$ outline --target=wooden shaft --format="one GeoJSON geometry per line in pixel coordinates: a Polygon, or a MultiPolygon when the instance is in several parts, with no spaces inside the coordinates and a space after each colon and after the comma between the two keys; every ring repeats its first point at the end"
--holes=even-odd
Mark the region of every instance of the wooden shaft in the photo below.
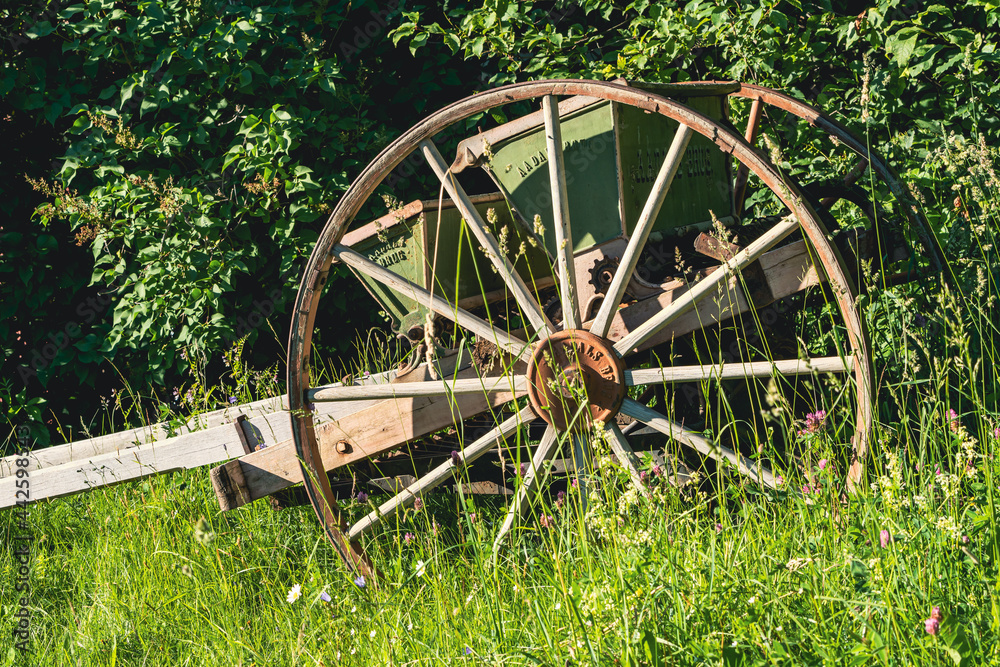
{"type": "Polygon", "coordinates": [[[426,159],[458,208],[492,263],[514,297],[522,312],[534,328],[535,333],[546,335],[553,331],[540,306],[508,258],[501,250],[497,241],[488,229],[466,192],[449,171],[448,166],[432,141],[428,139],[420,143],[420,147],[426,159]]]}
{"type": "Polygon", "coordinates": [[[851,371],[853,364],[853,358],[829,357],[823,357],[803,360],[790,360],[747,362],[625,370],[625,383],[630,386],[664,383],[672,383],[698,381],[712,379],[734,379],[754,377],[770,377],[774,375],[794,375],[833,372],[839,373],[851,371]]]}
{"type": "Polygon", "coordinates": [[[578,311],[575,277],[574,249],[570,219],[564,158],[562,147],[561,126],[558,115],[558,108],[554,96],[548,95],[542,98],[542,108],[545,126],[550,186],[555,233],[557,272],[558,277],[564,329],[577,329],[580,321],[578,311]]]}
{"type": "Polygon", "coordinates": [[[687,125],[680,125],[676,133],[647,199],[610,286],[591,327],[590,331],[601,337],[606,337],[611,325],[611,321],[620,304],[626,288],[638,263],[640,256],[678,169],[693,132],[687,125]]]}
{"type": "Polygon", "coordinates": [[[725,459],[734,465],[741,473],[758,481],[771,488],[777,488],[777,480],[770,471],[747,458],[718,443],[712,443],[702,436],[686,429],[680,425],[661,416],[658,412],[631,399],[625,399],[621,412],[657,430],[671,438],[696,450],[703,455],[719,460],[725,459]]]}
{"type": "Polygon", "coordinates": [[[494,554],[498,551],[506,535],[523,514],[530,496],[534,496],[538,486],[539,478],[544,476],[542,467],[556,452],[559,442],[559,434],[552,426],[548,426],[541,441],[535,451],[529,468],[526,472],[521,485],[513,499],[501,528],[494,542],[494,554]]]}
{"type": "Polygon", "coordinates": [[[710,275],[697,283],[662,311],[623,338],[615,344],[615,349],[622,357],[641,345],[677,317],[694,308],[696,301],[714,290],[732,273],[745,267],[754,261],[781,240],[800,227],[795,216],[788,216],[710,275]]]}
{"type": "Polygon", "coordinates": [[[333,254],[343,263],[393,289],[406,294],[422,305],[447,318],[488,341],[526,361],[530,361],[532,351],[528,344],[498,329],[489,323],[456,306],[440,296],[434,295],[416,284],[391,272],[347,247],[338,244],[333,249],[333,254]]]}
{"type": "Polygon", "coordinates": [[[437,381],[431,381],[400,384],[386,384],[370,386],[341,386],[306,390],[307,399],[311,402],[338,401],[387,398],[399,398],[429,396],[445,396],[455,394],[475,394],[502,391],[519,395],[527,392],[527,378],[523,375],[504,376],[462,379],[444,379],[437,381]]]}
{"type": "MultiPolygon", "coordinates": [[[[743,206],[745,199],[745,194],[748,181],[749,170],[746,164],[741,163],[737,171],[734,183],[734,210],[737,215],[741,215],[743,211],[743,206]]],[[[753,145],[755,141],[760,118],[763,108],[762,98],[756,97],[753,101],[747,126],[744,137],[748,144],[753,145]]]]}
{"type": "MultiPolygon", "coordinates": [[[[422,477],[352,526],[349,532],[350,539],[355,539],[402,507],[410,504],[423,493],[431,490],[451,478],[457,468],[450,459],[422,477]]],[[[500,441],[512,433],[523,424],[530,422],[535,418],[534,410],[529,406],[506,420],[459,452],[460,465],[469,465],[487,453],[500,441]]]]}

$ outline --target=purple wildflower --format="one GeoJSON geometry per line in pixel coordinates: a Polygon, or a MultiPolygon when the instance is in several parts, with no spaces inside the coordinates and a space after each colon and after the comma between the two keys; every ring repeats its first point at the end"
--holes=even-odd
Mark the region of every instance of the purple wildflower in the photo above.
{"type": "Polygon", "coordinates": [[[354,584],[363,590],[366,586],[366,581],[364,575],[360,575],[354,579],[354,584]]]}
{"type": "Polygon", "coordinates": [[[329,602],[331,601],[331,597],[330,596],[326,591],[322,591],[319,596],[319,599],[325,602],[329,602]]]}
{"type": "Polygon", "coordinates": [[[236,404],[237,402],[237,398],[234,396],[230,396],[228,400],[230,404],[236,404]]]}
{"type": "Polygon", "coordinates": [[[823,429],[827,415],[826,410],[820,410],[806,415],[804,428],[798,431],[798,436],[806,436],[818,432],[823,429]]]}
{"type": "Polygon", "coordinates": [[[519,470],[519,476],[522,477],[526,476],[526,475],[528,471],[528,463],[525,462],[520,465],[519,470]]]}
{"type": "Polygon", "coordinates": [[[723,528],[721,524],[722,523],[716,523],[715,526],[715,530],[717,533],[721,533],[723,528]]]}
{"type": "Polygon", "coordinates": [[[961,426],[958,420],[958,415],[953,409],[949,409],[947,414],[949,421],[949,425],[952,432],[957,432],[961,426]]]}
{"type": "Polygon", "coordinates": [[[357,497],[358,502],[362,503],[366,503],[369,499],[369,495],[366,493],[362,491],[358,492],[357,497]]]}
{"type": "Polygon", "coordinates": [[[460,467],[463,462],[462,458],[459,452],[453,449],[450,454],[452,463],[455,467],[460,467]]]}
{"type": "Polygon", "coordinates": [[[469,655],[472,654],[472,651],[471,647],[467,646],[466,646],[464,650],[465,655],[469,655]]]}
{"type": "Polygon", "coordinates": [[[652,471],[653,475],[658,477],[663,475],[663,468],[659,465],[655,465],[652,469],[652,471]]]}

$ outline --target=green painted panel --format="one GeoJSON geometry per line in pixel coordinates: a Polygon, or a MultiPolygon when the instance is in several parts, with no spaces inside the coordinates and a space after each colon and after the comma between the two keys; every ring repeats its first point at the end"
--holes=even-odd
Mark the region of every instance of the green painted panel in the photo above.
{"type": "MultiPolygon", "coordinates": [[[[622,230],[618,190],[617,158],[611,105],[605,101],[561,118],[561,125],[571,226],[575,252],[621,236],[622,230]]],[[[491,163],[494,177],[529,224],[536,214],[540,216],[545,229],[544,243],[549,252],[555,254],[554,228],[544,127],[540,126],[492,147],[494,157],[491,163]]]]}
{"type": "MultiPolygon", "coordinates": [[[[403,277],[421,286],[425,285],[423,240],[424,226],[417,217],[384,229],[364,240],[354,244],[353,249],[374,262],[403,277]]],[[[408,313],[417,311],[417,305],[414,300],[386,287],[380,283],[366,276],[358,274],[368,290],[392,319],[392,328],[396,331],[400,331],[400,323],[408,313]]]]}
{"type": "MultiPolygon", "coordinates": [[[[437,233],[437,212],[426,214],[428,222],[428,251],[432,258],[437,247],[437,267],[435,271],[435,292],[445,295],[454,302],[505,288],[503,281],[479,246],[478,242],[457,209],[449,208],[441,212],[440,233],[437,233]]],[[[478,203],[475,207],[509,259],[514,262],[515,269],[530,287],[533,276],[536,280],[551,275],[550,263],[543,250],[531,246],[527,233],[514,219],[507,202],[501,198],[496,201],[478,203]]]]}
{"type": "MultiPolygon", "coordinates": [[[[450,206],[441,210],[440,218],[434,202],[425,202],[424,212],[386,228],[353,245],[354,250],[382,266],[454,303],[504,288],[504,283],[495,271],[457,209],[450,206]]],[[[551,265],[543,250],[530,245],[527,234],[514,220],[506,202],[499,197],[494,201],[478,202],[476,208],[514,264],[516,270],[530,286],[534,275],[536,280],[551,275],[551,265]]],[[[425,310],[412,299],[396,292],[365,276],[360,276],[366,288],[392,318],[394,330],[399,331],[402,323],[423,323],[425,310]]]]}
{"type": "MultiPolygon", "coordinates": [[[[728,157],[703,135],[694,132],[653,229],[669,234],[678,232],[683,227],[711,221],[709,209],[720,219],[732,214],[731,176],[728,157]]],[[[679,124],[663,116],[646,113],[639,108],[618,106],[618,129],[623,178],[623,191],[627,228],[630,234],[634,228],[679,124]]],[[[680,101],[712,119],[724,119],[725,97],[696,97],[680,101]]]]}

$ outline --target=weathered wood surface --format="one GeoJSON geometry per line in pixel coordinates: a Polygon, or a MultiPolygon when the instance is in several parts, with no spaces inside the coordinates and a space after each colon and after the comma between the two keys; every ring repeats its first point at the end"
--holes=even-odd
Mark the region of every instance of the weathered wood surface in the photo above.
{"type": "MultiPolygon", "coordinates": [[[[189,422],[184,434],[142,443],[142,437],[154,437],[165,432],[165,424],[159,424],[86,441],[40,450],[29,455],[30,502],[64,496],[124,481],[177,470],[216,464],[245,454],[236,420],[242,415],[247,415],[244,432],[253,444],[275,445],[292,437],[289,413],[284,409],[286,398],[282,396],[201,415],[189,422]],[[194,430],[199,424],[213,424],[209,428],[194,430]]],[[[318,404],[315,421],[321,426],[370,408],[379,402],[374,399],[318,404]]],[[[358,381],[369,385],[426,380],[429,376],[425,364],[401,379],[394,371],[369,376],[358,381]]],[[[15,476],[0,477],[0,509],[16,504],[15,476]]],[[[453,356],[439,360],[439,373],[451,373],[458,367],[466,367],[469,360],[453,356]]],[[[14,456],[2,460],[8,475],[14,456]]]]}
{"type": "MultiPolygon", "coordinates": [[[[505,390],[488,393],[447,395],[385,399],[367,408],[317,427],[316,434],[323,463],[328,471],[367,458],[373,458],[410,440],[459,423],[465,418],[510,401],[515,395],[505,390]]],[[[213,470],[212,477],[222,510],[230,510],[303,481],[301,468],[294,444],[289,433],[289,439],[230,462],[213,470]]],[[[471,368],[457,374],[459,379],[476,377],[477,369],[471,368]]]]}

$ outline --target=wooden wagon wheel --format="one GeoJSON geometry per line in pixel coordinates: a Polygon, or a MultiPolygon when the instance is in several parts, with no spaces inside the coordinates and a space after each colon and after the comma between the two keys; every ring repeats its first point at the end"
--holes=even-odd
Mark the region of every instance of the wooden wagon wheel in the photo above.
{"type": "MultiPolygon", "coordinates": [[[[858,482],[871,423],[870,368],[865,331],[854,304],[855,291],[837,249],[827,241],[827,230],[796,187],[727,126],[667,97],[619,84],[570,80],[515,84],[472,96],[432,114],[383,150],[346,192],[322,231],[307,266],[295,304],[288,354],[288,386],[294,438],[309,498],[331,542],[349,565],[369,570],[358,539],[363,532],[488,451],[538,415],[549,423],[510,507],[500,536],[517,520],[539,482],[540,473],[562,439],[582,450],[584,437],[576,427],[581,421],[605,428],[614,452],[639,483],[635,459],[614,418],[620,414],[638,421],[763,485],[779,484],[770,469],[738,450],[727,448],[718,434],[709,438],[632,397],[642,385],[699,382],[713,386],[713,397],[725,394],[725,383],[766,381],[791,384],[820,398],[814,405],[798,404],[794,418],[825,407],[826,390],[816,392],[824,377],[834,377],[830,391],[849,405],[838,412],[853,448],[848,483],[858,482]],[[509,364],[499,377],[453,378],[377,386],[311,387],[308,362],[314,325],[324,287],[334,262],[341,262],[365,280],[406,295],[471,338],[486,341],[504,353],[509,364]],[[512,398],[526,395],[513,414],[352,527],[345,525],[325,472],[345,462],[332,442],[319,442],[309,406],[316,401],[386,397],[443,397],[442,410],[457,396],[486,391],[512,398]],[[341,242],[368,198],[410,154],[422,155],[460,211],[480,250],[502,281],[509,317],[479,316],[462,308],[445,292],[421,287],[341,242]],[[606,267],[602,298],[584,307],[578,299],[581,283],[574,253],[562,126],[568,113],[584,104],[611,102],[615,113],[655,114],[674,123],[670,144],[649,149],[648,167],[624,180],[642,181],[649,193],[617,249],[616,262],[606,267]],[[527,100],[541,109],[506,124],[502,136],[533,128],[544,129],[545,149],[535,162],[549,184],[553,239],[548,239],[561,322],[553,322],[542,309],[543,281],[521,275],[455,176],[464,161],[474,164],[491,155],[491,146],[474,138],[461,143],[455,165],[449,167],[432,141],[443,130],[478,114],[527,100]],[[786,206],[785,216],[756,221],[757,233],[740,228],[742,238],[757,237],[743,247],[719,239],[703,250],[720,257],[716,265],[637,298],[634,287],[657,288],[634,277],[663,204],[677,175],[693,180],[711,162],[728,164],[731,155],[786,206]],[[765,303],[814,289],[844,335],[834,352],[818,358],[768,357],[766,338],[754,344],[763,359],[747,354],[734,362],[673,365],[641,352],[688,333],[716,328],[716,321],[758,322],[765,303]]],[[[731,192],[731,181],[712,184],[731,192]]],[[[493,165],[494,169],[510,170],[514,165],[493,165]]]]}

